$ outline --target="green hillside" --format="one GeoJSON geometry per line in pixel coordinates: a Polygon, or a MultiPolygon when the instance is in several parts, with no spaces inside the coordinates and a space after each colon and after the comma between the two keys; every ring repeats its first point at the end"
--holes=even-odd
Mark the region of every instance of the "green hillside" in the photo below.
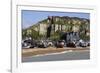
{"type": "Polygon", "coordinates": [[[31,26],[25,29],[22,29],[22,38],[28,37],[32,37],[34,39],[41,39],[42,37],[42,39],[46,38],[47,34],[47,27],[50,25],[52,25],[51,36],[50,37],[51,39],[55,39],[55,40],[59,39],[61,33],[64,32],[69,32],[73,31],[78,32],[80,33],[80,37],[83,39],[89,39],[90,27],[90,20],[88,19],[75,17],[62,16],[64,17],[56,16],[52,16],[53,19],[51,20],[54,22],[50,23],[52,22],[48,19],[49,18],[42,20],[36,24],[34,24],[31,26]]]}

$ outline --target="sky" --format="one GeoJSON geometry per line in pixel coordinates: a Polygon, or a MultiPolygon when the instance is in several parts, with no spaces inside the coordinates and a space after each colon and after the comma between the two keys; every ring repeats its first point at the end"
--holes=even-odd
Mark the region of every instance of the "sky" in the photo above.
{"type": "Polygon", "coordinates": [[[44,20],[45,19],[49,16],[63,16],[76,17],[89,19],[90,18],[90,14],[88,13],[84,13],[80,12],[82,13],[78,12],[60,12],[46,11],[41,11],[27,10],[22,10],[21,13],[22,27],[24,29],[29,27],[39,22],[40,21],[44,20]]]}

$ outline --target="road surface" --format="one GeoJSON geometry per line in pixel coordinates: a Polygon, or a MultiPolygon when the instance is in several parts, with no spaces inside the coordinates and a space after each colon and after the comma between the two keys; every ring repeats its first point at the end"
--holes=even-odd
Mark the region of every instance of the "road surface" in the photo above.
{"type": "Polygon", "coordinates": [[[36,56],[23,57],[22,60],[22,62],[37,62],[50,61],[56,61],[69,60],[83,60],[90,59],[90,54],[89,50],[87,51],[75,51],[63,53],[55,54],[48,55],[36,56]]]}

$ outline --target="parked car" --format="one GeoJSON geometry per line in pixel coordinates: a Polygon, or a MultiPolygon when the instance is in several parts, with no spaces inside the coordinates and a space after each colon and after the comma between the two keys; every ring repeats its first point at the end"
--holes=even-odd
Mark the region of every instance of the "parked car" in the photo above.
{"type": "Polygon", "coordinates": [[[63,48],[65,44],[64,40],[60,40],[58,41],[57,41],[55,46],[58,48],[63,48]]]}
{"type": "Polygon", "coordinates": [[[22,48],[34,48],[35,46],[35,41],[31,39],[25,39],[27,40],[23,40],[22,43],[22,48]]]}
{"type": "Polygon", "coordinates": [[[49,40],[47,42],[47,46],[49,47],[53,47],[54,45],[53,41],[49,40]]]}
{"type": "Polygon", "coordinates": [[[37,42],[37,47],[42,48],[46,48],[48,46],[46,41],[42,40],[41,40],[37,42]]]}
{"type": "Polygon", "coordinates": [[[82,47],[87,47],[88,46],[88,42],[83,41],[85,40],[80,39],[79,42],[79,46],[82,47]]]}
{"type": "Polygon", "coordinates": [[[71,47],[75,48],[76,46],[76,42],[74,41],[70,41],[72,42],[66,43],[66,44],[67,47],[71,47]]]}

